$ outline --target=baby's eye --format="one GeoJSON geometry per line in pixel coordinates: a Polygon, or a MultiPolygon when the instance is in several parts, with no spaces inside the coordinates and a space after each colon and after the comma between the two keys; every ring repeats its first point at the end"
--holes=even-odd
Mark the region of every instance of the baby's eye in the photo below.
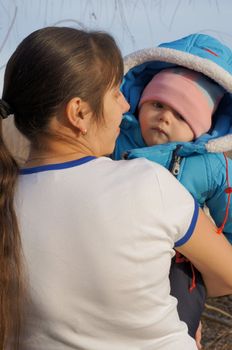
{"type": "Polygon", "coordinates": [[[175,112],[175,117],[179,120],[185,121],[185,120],[182,115],[177,112],[175,112]]]}
{"type": "Polygon", "coordinates": [[[156,101],[152,103],[153,107],[159,109],[163,109],[164,107],[164,105],[160,102],[156,101]]]}

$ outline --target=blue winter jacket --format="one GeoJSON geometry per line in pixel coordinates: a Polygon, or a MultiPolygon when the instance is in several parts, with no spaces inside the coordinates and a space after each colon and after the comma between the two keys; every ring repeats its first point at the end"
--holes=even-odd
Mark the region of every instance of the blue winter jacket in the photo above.
{"type": "Polygon", "coordinates": [[[125,115],[121,124],[121,131],[117,141],[115,150],[113,155],[115,159],[144,157],[150,160],[157,162],[169,169],[190,192],[196,199],[201,207],[207,206],[213,219],[218,227],[223,227],[223,231],[232,244],[232,204],[229,204],[232,181],[232,162],[230,158],[226,160],[223,153],[232,149],[232,51],[214,38],[204,34],[193,34],[176,41],[162,44],[156,48],[141,50],[126,57],[124,61],[126,73],[122,86],[122,91],[130,104],[130,111],[125,115]],[[225,88],[225,95],[215,113],[210,131],[191,142],[175,142],[147,147],[141,134],[136,111],[139,99],[144,88],[154,75],[162,69],[178,65],[198,71],[213,79],[225,88]],[[225,224],[227,210],[228,216],[225,224]]]}

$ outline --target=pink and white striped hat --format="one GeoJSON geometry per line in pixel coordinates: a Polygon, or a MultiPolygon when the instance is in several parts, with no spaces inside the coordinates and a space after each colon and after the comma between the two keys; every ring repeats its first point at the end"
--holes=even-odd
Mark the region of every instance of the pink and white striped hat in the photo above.
{"type": "Polygon", "coordinates": [[[225,90],[212,80],[198,72],[181,67],[164,69],[155,75],[145,88],[143,92],[139,104],[139,108],[145,102],[156,100],[165,104],[177,111],[186,121],[193,131],[196,138],[209,130],[212,122],[212,116],[224,94],[225,90]]]}

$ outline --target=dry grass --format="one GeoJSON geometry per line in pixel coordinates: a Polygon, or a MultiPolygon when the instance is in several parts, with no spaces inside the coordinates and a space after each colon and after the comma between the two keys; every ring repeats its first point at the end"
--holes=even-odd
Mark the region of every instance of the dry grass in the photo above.
{"type": "Polygon", "coordinates": [[[203,350],[232,350],[232,294],[231,296],[216,298],[208,298],[204,314],[202,318],[203,329],[202,334],[203,338],[202,339],[203,350]]]}

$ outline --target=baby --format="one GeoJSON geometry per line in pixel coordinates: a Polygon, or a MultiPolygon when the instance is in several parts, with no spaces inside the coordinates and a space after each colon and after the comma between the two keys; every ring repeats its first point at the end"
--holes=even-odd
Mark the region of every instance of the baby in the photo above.
{"type": "Polygon", "coordinates": [[[158,73],[153,78],[143,91],[139,104],[138,116],[140,124],[142,136],[147,146],[157,145],[175,141],[185,142],[192,141],[209,130],[212,123],[212,116],[218,105],[225,91],[220,86],[204,76],[200,73],[184,68],[180,67],[176,68],[165,69],[158,73]]]}
{"type": "MultiPolygon", "coordinates": [[[[118,158],[122,151],[125,159],[144,157],[161,164],[168,168],[191,193],[202,207],[206,204],[210,209],[210,213],[222,230],[227,229],[228,239],[232,242],[230,222],[225,226],[225,218],[227,210],[228,198],[222,186],[226,187],[226,169],[223,155],[210,153],[201,154],[193,152],[186,155],[181,153],[182,146],[194,142],[202,135],[209,131],[212,127],[213,115],[225,93],[224,89],[211,79],[198,72],[181,67],[165,68],[157,73],[145,87],[135,110],[134,116],[129,113],[123,121],[123,127],[117,142],[114,157],[118,158]],[[136,139],[140,139],[142,135],[140,143],[143,147],[134,148],[136,139]],[[219,184],[215,182],[214,177],[218,180],[219,184]],[[222,182],[220,179],[222,174],[222,182]]],[[[178,298],[178,310],[180,318],[186,322],[191,336],[195,336],[203,308],[206,294],[201,276],[193,266],[185,261],[184,257],[177,256],[173,261],[170,271],[171,294],[178,298]]]]}

